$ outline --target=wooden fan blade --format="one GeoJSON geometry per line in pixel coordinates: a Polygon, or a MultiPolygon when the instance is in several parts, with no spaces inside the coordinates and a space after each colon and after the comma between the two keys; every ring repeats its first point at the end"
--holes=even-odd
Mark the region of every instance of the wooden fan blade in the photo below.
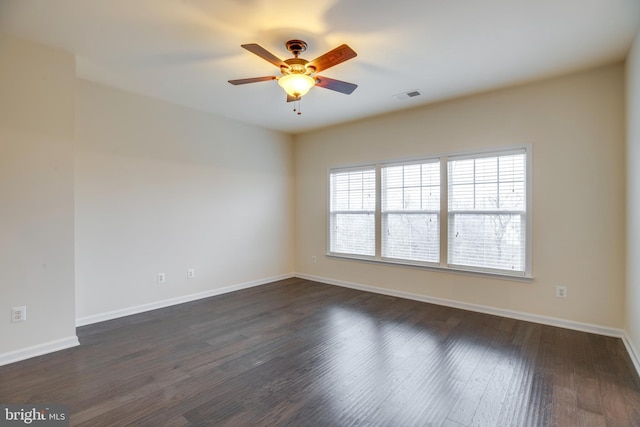
{"type": "Polygon", "coordinates": [[[346,94],[351,94],[358,86],[355,84],[343,81],[328,78],[320,76],[316,76],[316,86],[346,94]]]}
{"type": "Polygon", "coordinates": [[[310,62],[309,65],[315,67],[315,72],[319,72],[327,69],[331,67],[353,58],[357,56],[356,52],[351,49],[348,45],[344,44],[324,54],[310,62]]]}
{"type": "Polygon", "coordinates": [[[264,77],[259,77],[242,79],[230,80],[228,82],[234,85],[239,85],[258,82],[274,80],[277,78],[274,76],[266,76],[264,77]]]}
{"type": "Polygon", "coordinates": [[[289,68],[289,66],[283,61],[259,45],[254,43],[249,44],[244,44],[240,46],[242,47],[258,56],[267,61],[278,67],[282,67],[289,68]]]}
{"type": "Polygon", "coordinates": [[[295,97],[287,94],[287,102],[291,102],[298,101],[302,98],[300,97],[295,97]]]}

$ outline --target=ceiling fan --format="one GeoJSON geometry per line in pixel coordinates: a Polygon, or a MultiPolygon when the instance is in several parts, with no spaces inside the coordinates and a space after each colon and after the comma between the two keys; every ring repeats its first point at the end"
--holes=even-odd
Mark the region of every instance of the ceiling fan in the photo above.
{"type": "Polygon", "coordinates": [[[287,102],[300,101],[301,97],[307,94],[312,87],[316,86],[346,94],[350,94],[357,88],[356,84],[314,75],[314,74],[353,58],[358,55],[348,45],[344,44],[330,51],[311,61],[310,62],[298,56],[308,48],[306,42],[296,39],[287,41],[285,45],[288,51],[292,53],[294,57],[283,61],[259,45],[254,43],[241,45],[242,47],[276,66],[280,68],[281,76],[269,76],[232,80],[228,82],[234,85],[239,85],[273,80],[277,80],[279,85],[287,92],[287,102]]]}

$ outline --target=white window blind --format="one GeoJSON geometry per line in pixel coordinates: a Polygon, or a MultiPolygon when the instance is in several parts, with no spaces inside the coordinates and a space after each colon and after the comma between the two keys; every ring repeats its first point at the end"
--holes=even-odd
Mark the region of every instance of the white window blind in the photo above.
{"type": "Polygon", "coordinates": [[[532,277],[531,265],[532,259],[530,238],[532,231],[530,207],[530,146],[521,146],[492,152],[452,154],[336,169],[329,170],[328,255],[397,264],[403,264],[443,270],[474,271],[479,273],[506,276],[532,277]]]}
{"type": "Polygon", "coordinates": [[[450,158],[448,164],[448,263],[453,266],[483,270],[507,270],[512,273],[525,275],[526,265],[526,152],[520,152],[471,158],[450,158]]]}
{"type": "Polygon", "coordinates": [[[375,168],[356,170],[332,171],[330,177],[330,252],[340,254],[347,254],[363,256],[375,256],[375,219],[376,197],[376,177],[375,168]]]}
{"type": "Polygon", "coordinates": [[[440,230],[439,224],[440,196],[440,164],[438,160],[427,163],[393,165],[382,167],[382,186],[381,190],[382,204],[381,212],[382,228],[382,257],[385,258],[417,262],[438,263],[440,250],[439,236],[440,230]]]}

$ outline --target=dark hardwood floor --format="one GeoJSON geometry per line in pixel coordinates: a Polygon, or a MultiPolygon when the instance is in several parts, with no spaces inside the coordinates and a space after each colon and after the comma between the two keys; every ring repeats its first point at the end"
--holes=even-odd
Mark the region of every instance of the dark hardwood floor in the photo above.
{"type": "Polygon", "coordinates": [[[383,426],[640,426],[640,382],[621,340],[332,286],[297,278],[129,317],[79,328],[80,347],[0,367],[0,403],[60,403],[69,405],[71,425],[96,426],[111,425],[162,426],[202,425],[257,426],[267,425],[320,426],[378,425],[383,426]]]}

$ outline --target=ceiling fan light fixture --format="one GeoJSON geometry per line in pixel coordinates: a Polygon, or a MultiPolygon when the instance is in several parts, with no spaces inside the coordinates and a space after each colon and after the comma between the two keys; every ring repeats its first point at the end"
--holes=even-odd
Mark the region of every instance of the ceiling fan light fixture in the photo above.
{"type": "Polygon", "coordinates": [[[285,91],[289,95],[296,98],[301,97],[307,94],[310,89],[317,83],[314,78],[308,75],[304,74],[289,74],[283,76],[278,79],[278,83],[285,91]]]}
{"type": "Polygon", "coordinates": [[[327,69],[357,56],[356,52],[347,45],[343,44],[311,61],[299,57],[300,53],[306,50],[307,45],[303,40],[288,40],[284,45],[295,57],[282,60],[256,43],[244,44],[240,46],[279,68],[282,76],[269,76],[229,80],[229,84],[240,85],[273,80],[277,80],[279,85],[287,92],[287,103],[293,103],[295,112],[300,116],[300,100],[312,87],[316,86],[349,95],[358,87],[354,84],[321,76],[312,77],[311,75],[327,69]]]}

